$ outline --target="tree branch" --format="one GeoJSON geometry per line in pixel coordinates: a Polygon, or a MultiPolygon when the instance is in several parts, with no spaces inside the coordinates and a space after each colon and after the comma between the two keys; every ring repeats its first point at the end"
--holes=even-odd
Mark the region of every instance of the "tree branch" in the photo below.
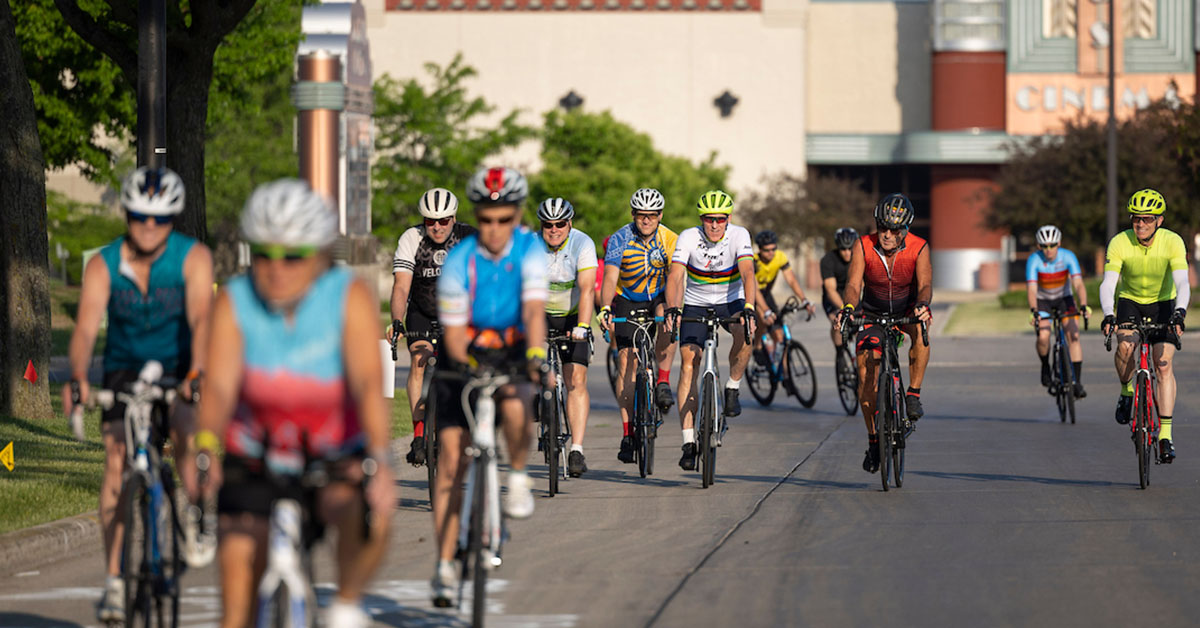
{"type": "Polygon", "coordinates": [[[255,4],[257,0],[195,0],[191,6],[193,19],[191,29],[192,34],[210,43],[214,49],[226,35],[234,29],[245,17],[255,4]]]}
{"type": "Polygon", "coordinates": [[[54,3],[62,15],[65,22],[85,41],[114,61],[127,77],[135,77],[131,84],[136,85],[137,65],[137,53],[111,31],[106,28],[80,7],[77,0],[54,0],[54,3]]]}

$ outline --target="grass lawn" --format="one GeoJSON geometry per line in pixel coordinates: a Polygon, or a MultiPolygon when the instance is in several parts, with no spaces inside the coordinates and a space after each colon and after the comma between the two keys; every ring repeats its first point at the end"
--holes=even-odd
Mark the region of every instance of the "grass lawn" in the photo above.
{"type": "MultiPolygon", "coordinates": [[[[51,330],[50,337],[51,345],[50,356],[65,356],[68,352],[69,341],[74,329],[80,294],[80,286],[67,286],[59,279],[51,278],[49,282],[51,307],[51,330]]],[[[102,355],[106,334],[106,330],[102,328],[98,334],[94,351],[94,355],[102,355]]]]}

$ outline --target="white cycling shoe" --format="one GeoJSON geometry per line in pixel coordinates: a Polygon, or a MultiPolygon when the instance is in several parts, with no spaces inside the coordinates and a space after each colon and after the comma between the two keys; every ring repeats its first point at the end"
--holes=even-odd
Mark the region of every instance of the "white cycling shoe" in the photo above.
{"type": "Polygon", "coordinates": [[[125,620],[125,590],[124,581],[119,577],[109,576],[106,581],[104,593],[97,604],[96,615],[98,620],[105,623],[122,624],[125,620]]]}
{"type": "Polygon", "coordinates": [[[439,561],[435,569],[435,573],[431,581],[431,595],[433,606],[440,608],[447,608],[452,605],[457,592],[458,584],[458,573],[454,561],[439,561]]]}
{"type": "Polygon", "coordinates": [[[535,507],[534,498],[531,491],[533,482],[525,473],[510,472],[508,480],[508,491],[505,497],[504,510],[506,515],[514,519],[524,519],[529,517],[533,514],[535,507]]]}
{"type": "Polygon", "coordinates": [[[325,626],[329,628],[367,628],[371,623],[370,616],[366,613],[358,602],[348,602],[335,597],[327,610],[325,626]]]}

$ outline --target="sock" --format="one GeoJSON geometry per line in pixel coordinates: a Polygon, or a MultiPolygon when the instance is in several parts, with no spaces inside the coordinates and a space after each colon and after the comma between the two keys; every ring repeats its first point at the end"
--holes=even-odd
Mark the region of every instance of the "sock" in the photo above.
{"type": "Polygon", "coordinates": [[[1039,358],[1044,372],[1049,370],[1049,364],[1048,355],[1040,355],[1039,353],[1039,358]]]}
{"type": "Polygon", "coordinates": [[[1158,436],[1159,439],[1171,439],[1172,420],[1172,416],[1160,416],[1160,420],[1161,424],[1158,436]]]}
{"type": "Polygon", "coordinates": [[[1133,392],[1134,382],[1131,378],[1131,380],[1122,384],[1121,396],[1128,397],[1133,397],[1133,392]]]}
{"type": "Polygon", "coordinates": [[[725,388],[728,389],[737,390],[740,388],[740,384],[741,380],[739,379],[734,380],[731,376],[727,381],[725,388]]]}
{"type": "Polygon", "coordinates": [[[424,436],[424,420],[414,422],[414,427],[413,434],[414,438],[419,438],[424,436]]]}
{"type": "Polygon", "coordinates": [[[695,443],[694,428],[688,428],[686,429],[682,429],[683,442],[684,444],[691,443],[695,443]]]}
{"type": "Polygon", "coordinates": [[[528,482],[528,475],[525,469],[511,469],[509,473],[509,485],[512,486],[516,481],[528,482]]]}
{"type": "Polygon", "coordinates": [[[583,449],[582,445],[574,444],[572,444],[570,448],[571,453],[572,452],[576,452],[576,451],[582,454],[583,453],[583,449]]]}
{"type": "Polygon", "coordinates": [[[669,383],[669,369],[657,369],[657,378],[656,383],[669,383]]]}
{"type": "Polygon", "coordinates": [[[920,388],[916,388],[909,386],[906,393],[909,396],[920,398],[920,392],[921,392],[920,388]]]}
{"type": "Polygon", "coordinates": [[[869,446],[873,446],[878,445],[879,440],[877,434],[868,434],[868,440],[869,446]]]}
{"type": "Polygon", "coordinates": [[[631,424],[627,422],[622,424],[623,436],[626,437],[631,435],[631,424]]]}
{"type": "Polygon", "coordinates": [[[1072,364],[1073,371],[1076,383],[1081,383],[1081,369],[1082,361],[1073,361],[1072,364]]]}

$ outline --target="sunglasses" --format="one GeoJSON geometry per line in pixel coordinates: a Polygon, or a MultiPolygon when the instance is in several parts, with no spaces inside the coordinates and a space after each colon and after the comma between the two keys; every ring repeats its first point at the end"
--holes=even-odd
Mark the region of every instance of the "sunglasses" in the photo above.
{"type": "Polygon", "coordinates": [[[126,216],[129,221],[140,223],[145,223],[149,222],[153,225],[160,225],[171,224],[175,216],[157,216],[126,210],[126,216]]]}
{"type": "Polygon", "coordinates": [[[290,247],[278,244],[251,244],[250,248],[252,256],[257,259],[264,260],[268,259],[275,260],[296,261],[309,258],[315,255],[319,249],[315,246],[298,246],[290,247]]]}
{"type": "Polygon", "coordinates": [[[895,234],[900,235],[906,232],[906,228],[891,228],[877,225],[878,232],[882,233],[886,232],[895,234]]]}
{"type": "Polygon", "coordinates": [[[633,214],[635,219],[641,219],[648,220],[658,218],[662,215],[658,212],[634,212],[633,214]]]}
{"type": "Polygon", "coordinates": [[[448,217],[438,219],[428,218],[424,218],[424,224],[426,227],[430,227],[436,224],[442,226],[448,226],[454,218],[448,217]]]}
{"type": "Polygon", "coordinates": [[[722,224],[728,221],[728,216],[722,215],[707,215],[701,217],[702,221],[713,224],[722,224]]]}
{"type": "Polygon", "coordinates": [[[1132,220],[1133,223],[1152,223],[1156,221],[1157,216],[1133,215],[1132,220]]]}
{"type": "Polygon", "coordinates": [[[1039,245],[1039,249],[1040,248],[1044,250],[1050,250],[1058,247],[1060,245],[1056,243],[1054,244],[1047,244],[1039,245]]]}
{"type": "Polygon", "coordinates": [[[477,220],[480,225],[506,225],[511,223],[516,219],[516,215],[514,214],[501,218],[493,218],[477,217],[477,220]]]}
{"type": "Polygon", "coordinates": [[[568,221],[564,220],[554,222],[542,221],[541,223],[542,229],[560,229],[564,228],[568,225],[568,221]]]}

